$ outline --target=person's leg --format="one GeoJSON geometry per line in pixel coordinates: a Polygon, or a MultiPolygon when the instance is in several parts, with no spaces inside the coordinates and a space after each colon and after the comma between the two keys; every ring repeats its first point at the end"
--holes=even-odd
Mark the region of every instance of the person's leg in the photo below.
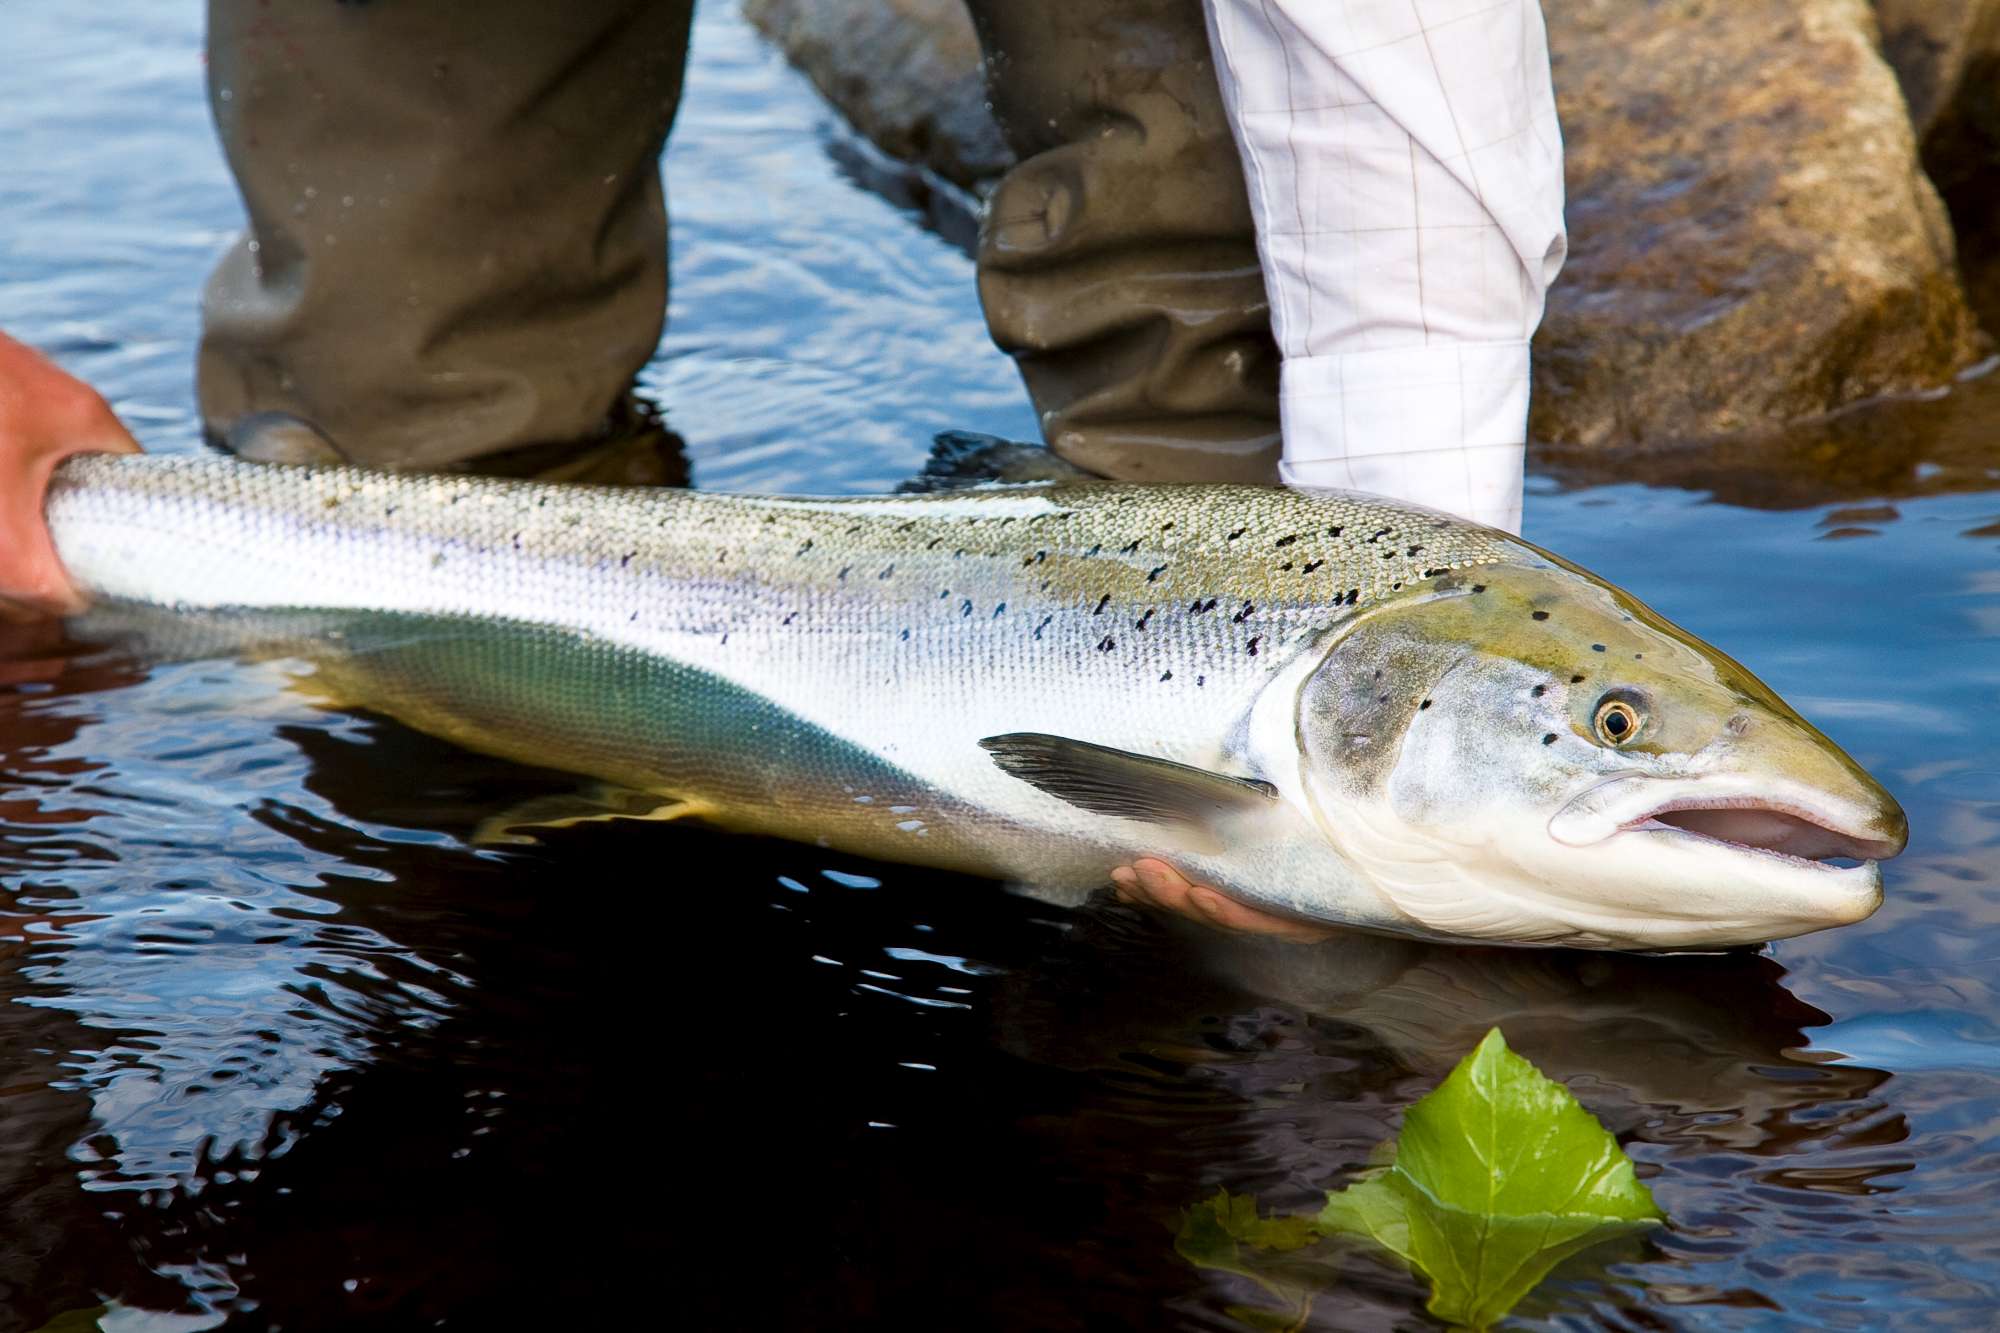
{"type": "Polygon", "coordinates": [[[991,198],[978,254],[981,297],[995,342],[1017,358],[1053,451],[1092,472],[1123,479],[1276,481],[1279,450],[1278,367],[1245,183],[1219,93],[1200,0],[968,0],[985,52],[989,97],[1018,161],[991,198]]]}
{"type": "Polygon", "coordinates": [[[209,81],[214,118],[249,214],[250,228],[215,271],[206,289],[198,387],[206,425],[216,438],[258,441],[274,458],[324,455],[310,431],[267,429],[275,412],[309,421],[343,458],[380,467],[563,472],[644,481],[665,464],[606,439],[633,376],[657,346],[666,297],[666,219],[657,158],[680,94],[692,0],[465,0],[426,4],[209,2],[209,81]]]}

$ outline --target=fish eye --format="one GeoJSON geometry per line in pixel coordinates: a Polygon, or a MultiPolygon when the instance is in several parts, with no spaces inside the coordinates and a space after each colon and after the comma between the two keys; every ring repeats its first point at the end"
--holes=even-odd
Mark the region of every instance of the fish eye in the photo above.
{"type": "Polygon", "coordinates": [[[1643,729],[1645,718],[1638,706],[1630,699],[1616,695],[1606,695],[1598,704],[1594,720],[1594,727],[1597,737],[1605,744],[1616,747],[1630,743],[1643,729]]]}

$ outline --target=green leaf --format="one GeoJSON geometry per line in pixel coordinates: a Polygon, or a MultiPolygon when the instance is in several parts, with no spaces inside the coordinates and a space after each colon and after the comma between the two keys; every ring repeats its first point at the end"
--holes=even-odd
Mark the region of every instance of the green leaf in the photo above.
{"type": "Polygon", "coordinates": [[[1497,1027],[1433,1091],[1408,1110],[1393,1166],[1331,1195],[1317,1222],[1326,1233],[1365,1236],[1398,1255],[1431,1280],[1430,1312],[1451,1323],[1484,1329],[1499,1320],[1560,1261],[1594,1244],[1656,1226],[1663,1216],[1616,1141],[1566,1090],[1509,1050],[1497,1027]]]}

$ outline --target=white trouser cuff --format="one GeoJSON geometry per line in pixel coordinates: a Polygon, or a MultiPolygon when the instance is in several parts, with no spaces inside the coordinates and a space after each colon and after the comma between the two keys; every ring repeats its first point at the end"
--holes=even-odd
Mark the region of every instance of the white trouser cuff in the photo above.
{"type": "Polygon", "coordinates": [[[1283,363],[1280,400],[1284,446],[1280,474],[1287,485],[1333,487],[1376,493],[1433,507],[1513,532],[1519,532],[1529,390],[1529,353],[1526,341],[1387,349],[1287,360],[1283,363]]]}

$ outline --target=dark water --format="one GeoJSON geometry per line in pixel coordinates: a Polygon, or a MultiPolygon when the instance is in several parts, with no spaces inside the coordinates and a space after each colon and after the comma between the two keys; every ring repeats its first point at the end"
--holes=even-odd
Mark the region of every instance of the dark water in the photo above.
{"type": "MultiPolygon", "coordinates": [[[[501,1326],[529,1319],[636,1327],[1221,1327],[1255,1289],[1183,1265],[1170,1244],[1177,1210],[1221,1186],[1296,1208],[1351,1171],[1490,1023],[1571,1088],[1625,1140],[1675,1224],[1654,1243],[1568,1269],[1521,1313],[1560,1328],[1991,1327],[2000,1317],[2000,513],[2000,386],[1981,380],[1948,397],[1706,454],[1616,463],[1549,457],[1531,486],[1529,535],[1615,579],[1750,663],[1884,779],[1909,809],[1914,836],[1874,920],[1751,955],[1669,959],[1431,948],[1373,939],[1304,950],[1216,939],[1109,908],[1063,914],[980,883],[668,826],[595,827],[501,854],[464,843],[481,816],[565,781],[464,754],[376,719],[315,712],[229,662],[134,669],[44,634],[7,633],[0,655],[0,1329],[113,1301],[109,1328],[501,1326]]],[[[912,471],[936,428],[1032,434],[1032,412],[979,325],[968,263],[948,244],[844,176],[811,93],[717,3],[703,11],[682,127],[668,159],[677,281],[672,333],[647,375],[710,487],[878,490],[912,471]]],[[[156,448],[193,447],[189,376],[198,280],[239,216],[201,106],[198,7],[185,0],[0,12],[0,323],[99,383],[156,448]]],[[[1315,1328],[1421,1327],[1421,1291],[1409,1276],[1357,1262],[1314,1305],[1315,1328]]]]}

